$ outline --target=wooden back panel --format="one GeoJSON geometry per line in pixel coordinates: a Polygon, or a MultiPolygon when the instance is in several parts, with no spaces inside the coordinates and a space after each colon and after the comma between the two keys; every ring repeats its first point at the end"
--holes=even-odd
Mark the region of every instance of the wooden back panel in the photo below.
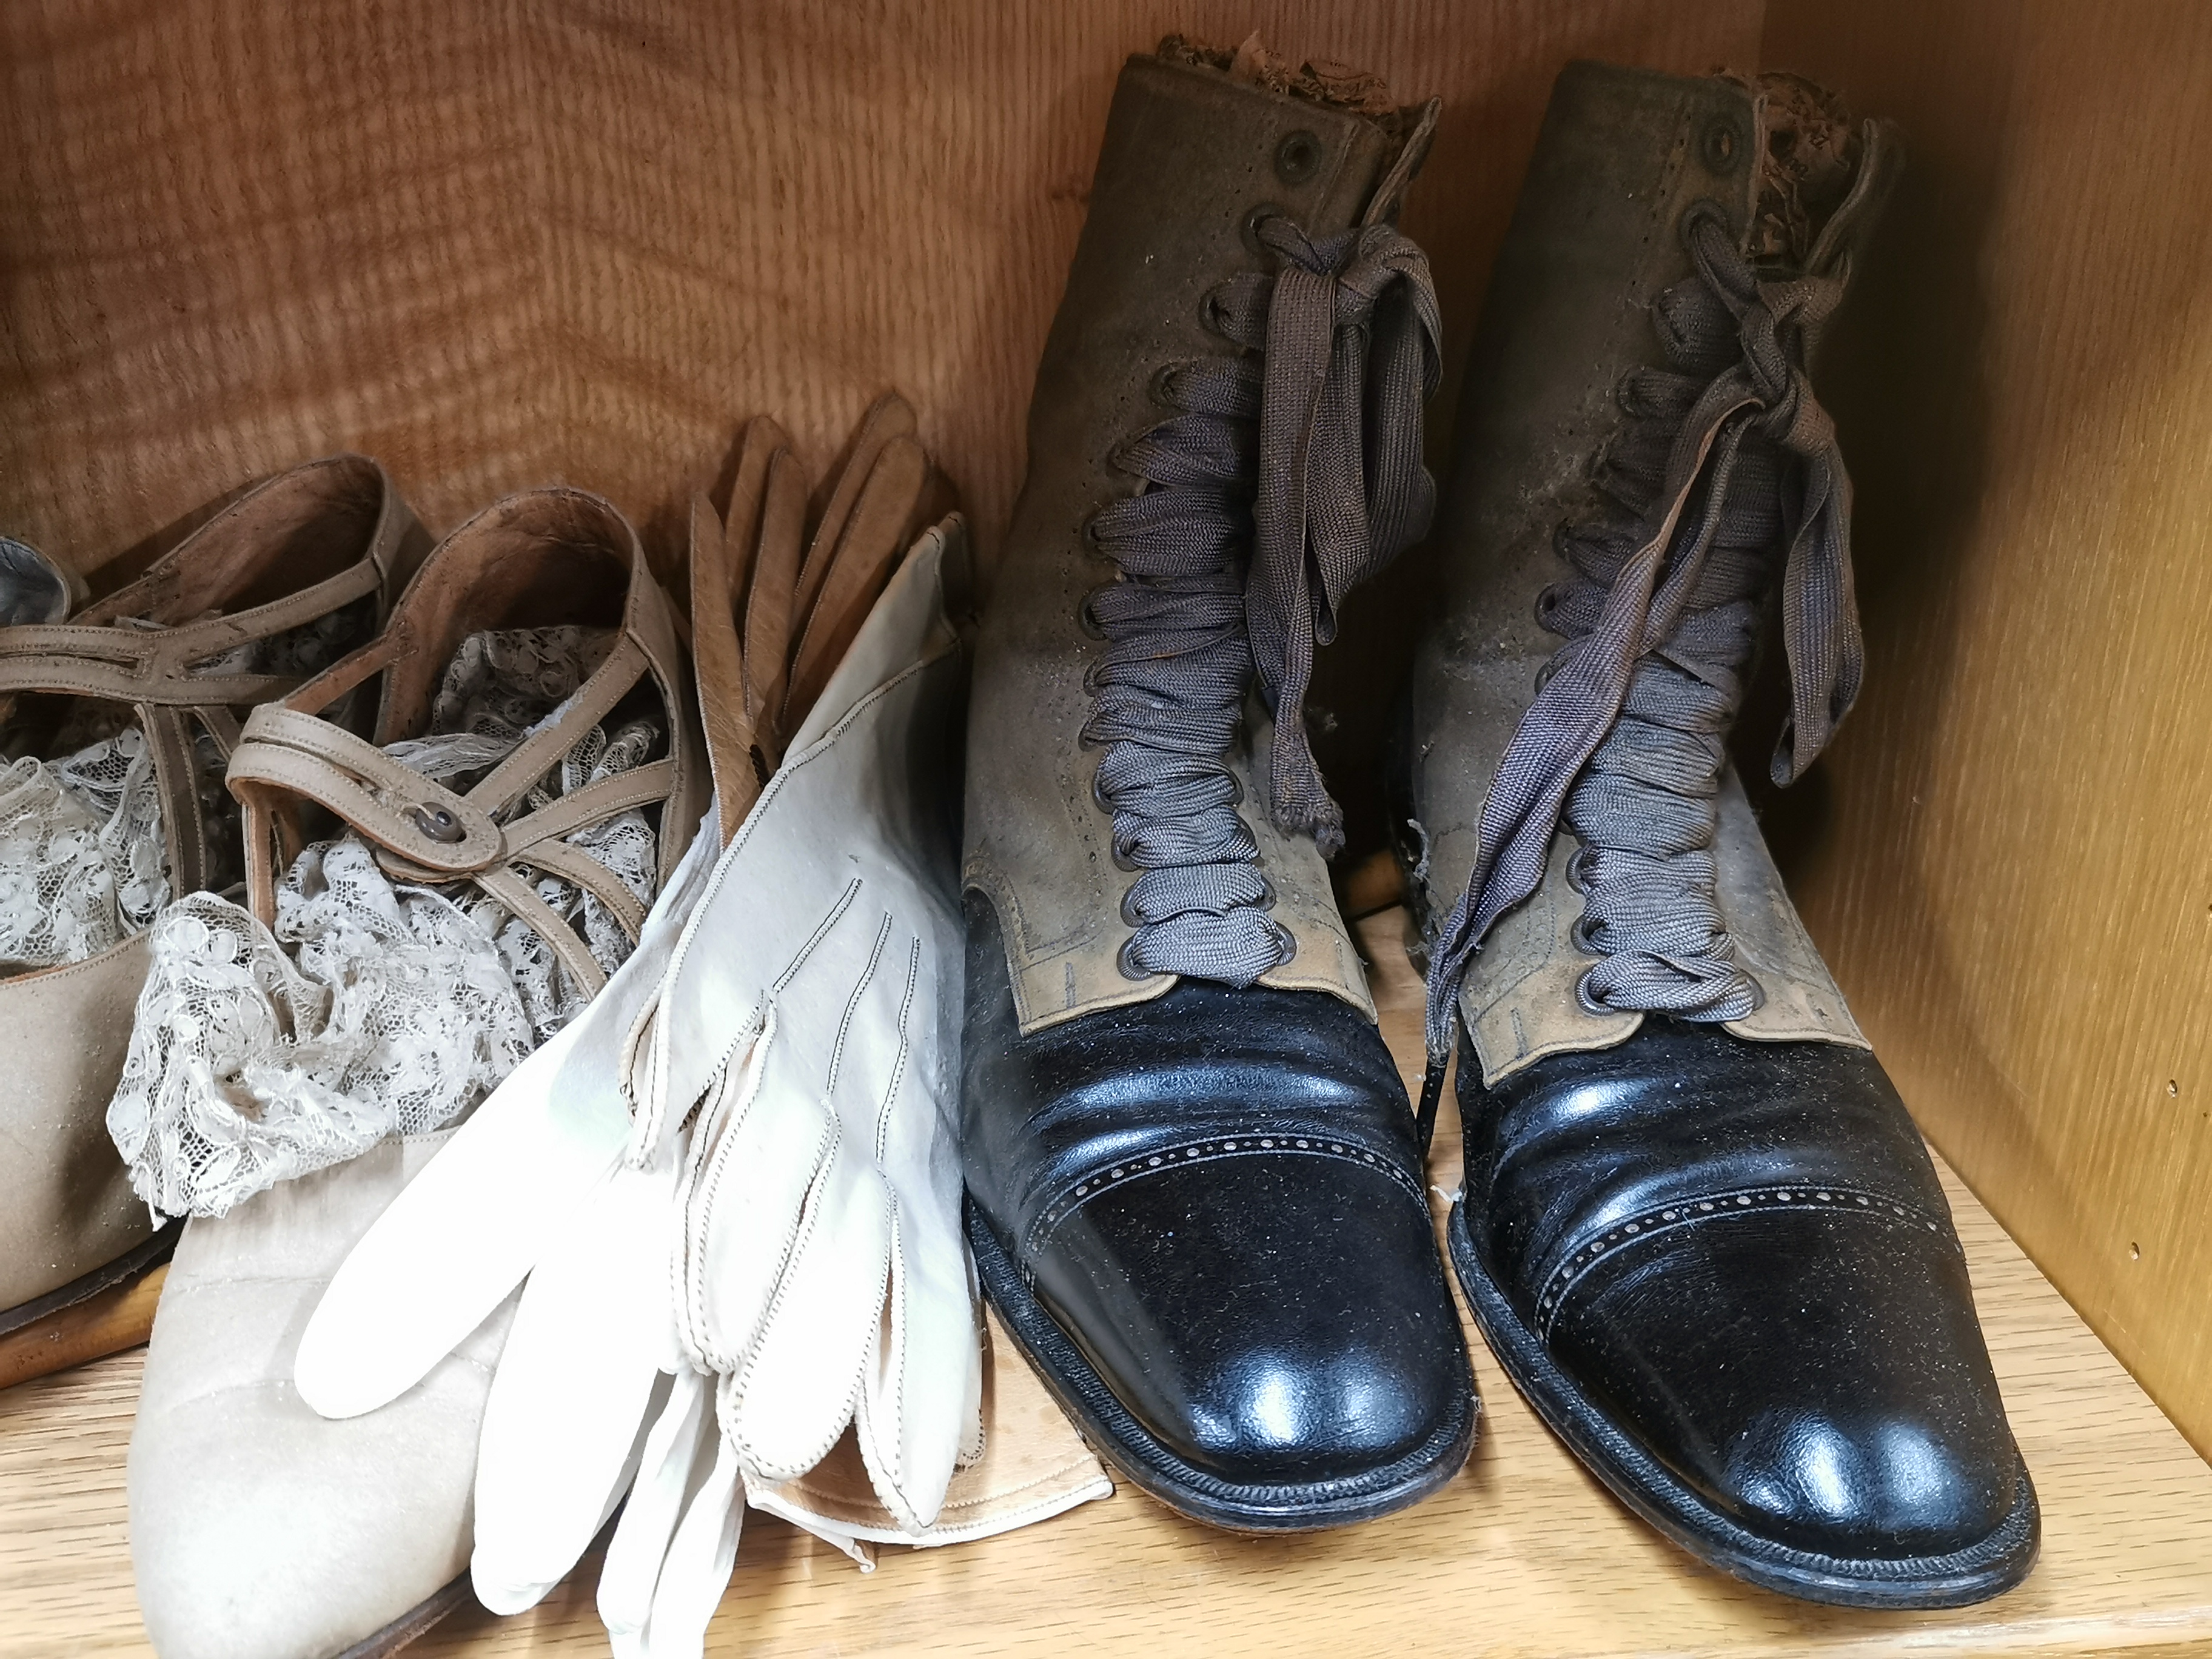
{"type": "Polygon", "coordinates": [[[1823,385],[1858,485],[1856,537],[1870,662],[1866,695],[1802,806],[1777,805],[1794,893],[1868,1032],[1931,1138],[2203,1453],[2212,1454],[2212,9],[2183,0],[2082,8],[2057,0],[1773,0],[1764,52],[1901,120],[1911,154],[1889,225],[1832,341],[1823,385]]]}

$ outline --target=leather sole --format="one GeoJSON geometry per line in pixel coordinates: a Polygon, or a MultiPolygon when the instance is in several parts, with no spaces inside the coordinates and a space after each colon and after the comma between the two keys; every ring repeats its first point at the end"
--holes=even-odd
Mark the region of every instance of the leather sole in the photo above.
{"type": "Polygon", "coordinates": [[[1413,1452],[1381,1468],[1343,1480],[1287,1483],[1237,1483],[1202,1470],[1158,1441],[1121,1403],[1059,1323],[1031,1292],[991,1224],[970,1198],[963,1205],[966,1231],[985,1294],[1036,1374],[1091,1448],[1139,1487],[1184,1516],[1228,1531],[1252,1534],[1320,1530],[1375,1519],[1409,1506],[1437,1491],[1459,1472],[1472,1449],[1480,1407],[1471,1388],[1455,1413],[1413,1452]]]}
{"type": "Polygon", "coordinates": [[[48,1293],[0,1312],[0,1387],[6,1387],[143,1344],[150,1334],[154,1301],[132,1291],[170,1258],[185,1224],[177,1219],[118,1258],[48,1293]]]}
{"type": "Polygon", "coordinates": [[[1624,1504],[1668,1540],[1706,1564],[1762,1588],[1796,1598],[1836,1606],[1893,1610],[1955,1607],[1984,1601],[2019,1583],[2033,1564],[2039,1540],[2039,1510],[2024,1468],[2020,1471],[2016,1504],[1993,1534],[1966,1549],[1936,1556],[1856,1559],[1804,1551],[1762,1537],[1714,1507],[1607,1416],[1553,1358],[1492,1281],[1474,1249],[1463,1200],[1453,1207],[1447,1231],[1453,1264],[1477,1325],[1511,1382],[1548,1426],[1624,1504]]]}
{"type": "Polygon", "coordinates": [[[374,1632],[333,1656],[333,1659],[386,1659],[425,1633],[454,1610],[473,1598],[469,1573],[465,1571],[423,1601],[374,1632]]]}

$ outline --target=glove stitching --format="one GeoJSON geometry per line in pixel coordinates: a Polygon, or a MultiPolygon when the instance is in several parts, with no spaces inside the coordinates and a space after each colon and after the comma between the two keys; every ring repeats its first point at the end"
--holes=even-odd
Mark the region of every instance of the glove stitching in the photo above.
{"type": "MultiPolygon", "coordinates": [[[[834,1113],[836,1095],[846,1046],[860,1006],[880,966],[884,947],[893,927],[893,918],[888,911],[882,916],[866,967],[845,1004],[833,1047],[824,1090],[824,1099],[834,1113]]],[[[860,881],[856,878],[853,886],[857,889],[860,881]]]]}
{"type": "Polygon", "coordinates": [[[848,908],[862,886],[862,879],[857,876],[852,878],[810,937],[770,988],[771,998],[783,992],[848,908]]]}
{"type": "Polygon", "coordinates": [[[879,1168],[885,1158],[893,1107],[902,1092],[912,1055],[911,1020],[918,993],[923,943],[917,936],[910,945],[908,975],[898,1018],[899,1041],[890,1082],[877,1112],[873,1139],[874,1157],[879,1168]]]}
{"type": "MultiPolygon", "coordinates": [[[[885,1508],[892,1510],[902,1530],[917,1533],[923,1530],[917,1507],[906,1492],[894,1464],[903,1460],[884,1456],[864,1387],[854,1422],[866,1467],[885,1508]]],[[[910,944],[908,973],[897,1022],[899,1042],[889,1084],[877,1109],[874,1127],[874,1154],[879,1170],[884,1158],[893,1108],[902,1094],[912,1051],[911,1021],[919,987],[923,942],[917,937],[910,944]]],[[[900,1202],[896,1187],[890,1187],[890,1253],[885,1301],[895,1302],[905,1279],[900,1202]]],[[[902,1316],[893,1312],[893,1372],[887,1396],[894,1402],[893,1417],[902,1418],[907,1355],[902,1316]]]]}
{"type": "MultiPolygon", "coordinates": [[[[820,1223],[820,1205],[817,1201],[836,1149],[842,1136],[842,1126],[833,1109],[828,1113],[830,1133],[801,1209],[799,1224],[788,1238],[778,1264],[775,1288],[744,1358],[731,1378],[731,1394],[738,1398],[729,1414],[736,1417],[767,1334],[789,1299],[789,1285],[782,1267],[799,1254],[820,1223]]],[[[754,1442],[735,1424],[725,1419],[724,1425],[747,1471],[771,1482],[783,1479],[767,1467],[754,1442]]],[[[842,1411],[836,1415],[836,1428],[800,1466],[799,1474],[811,1468],[829,1453],[853,1416],[861,1381],[856,1374],[851,1380],[842,1411]]]]}

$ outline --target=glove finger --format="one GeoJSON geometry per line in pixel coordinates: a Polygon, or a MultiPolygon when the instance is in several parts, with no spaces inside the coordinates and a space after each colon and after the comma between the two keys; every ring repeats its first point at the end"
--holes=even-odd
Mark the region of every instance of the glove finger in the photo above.
{"type": "Polygon", "coordinates": [[[936,1522],[961,1451],[980,1431],[981,1358],[975,1310],[959,1239],[934,1237],[914,1226],[902,1209],[894,1232],[888,1291],[855,1416],[856,1437],[878,1500],[903,1530],[918,1533],[936,1522]]]}
{"type": "Polygon", "coordinates": [[[688,852],[647,919],[637,948],[586,1009],[531,1055],[485,1100],[356,1245],[331,1282],[302,1335],[295,1368],[295,1386],[311,1407],[326,1417],[353,1417],[395,1400],[463,1340],[520,1284],[576,1206],[620,1157],[631,1127],[622,1082],[626,1041],[656,997],[672,950],[714,864],[702,836],[688,852]]]}
{"type": "Polygon", "coordinates": [[[673,1376],[669,1397],[647,1436],[637,1476],[604,1560],[596,1601],[617,1659],[632,1659],[641,1652],[657,1584],[686,1500],[706,1480],[720,1439],[712,1407],[713,1379],[685,1367],[673,1376]]]}
{"type": "Polygon", "coordinates": [[[678,1326],[701,1370],[730,1372],[742,1365],[756,1342],[799,1235],[807,1195],[837,1138],[836,1122],[798,1070],[803,1064],[772,1007],[764,1031],[742,1067],[733,1066],[724,1092],[736,1097],[708,1126],[712,1142],[687,1179],[681,1206],[683,1270],[678,1326]]]}
{"type": "Polygon", "coordinates": [[[481,1599],[495,1610],[512,1610],[516,1599],[561,1580],[583,1553],[625,1481],[660,1371],[661,1332],[669,1293],[667,1220],[678,1170],[673,1149],[643,1172],[619,1167],[601,1186],[531,1276],[489,1394],[479,1443],[472,1571],[481,1599]]]}
{"type": "Polygon", "coordinates": [[[525,1277],[559,1224],[617,1159],[628,1125],[617,1101],[611,1109],[596,1091],[556,1089],[564,1061],[583,1038],[588,1012],[526,1060],[453,1136],[363,1236],[334,1277],[302,1334],[295,1367],[295,1384],[309,1407],[325,1417],[353,1417],[397,1399],[477,1327],[525,1277]]]}
{"type": "Polygon", "coordinates": [[[798,1239],[754,1353],[734,1376],[734,1421],[724,1420],[749,1473],[775,1482],[794,1479],[821,1461],[851,1419],[884,1303],[890,1246],[890,1194],[879,1173],[840,1140],[809,1193],[798,1239]]]}
{"type": "Polygon", "coordinates": [[[963,1438],[957,1459],[962,1468],[979,1463],[987,1449],[987,1437],[982,1409],[983,1371],[986,1341],[986,1311],[981,1302],[972,1257],[965,1261],[965,1277],[972,1314],[970,1333],[975,1361],[966,1377],[963,1438]]]}
{"type": "Polygon", "coordinates": [[[718,1437],[714,1463],[685,1510],[660,1572],[641,1653],[651,1659],[700,1659],[706,1630],[727,1588],[733,1570],[744,1505],[743,1483],[736,1455],[726,1439],[718,1437]]]}

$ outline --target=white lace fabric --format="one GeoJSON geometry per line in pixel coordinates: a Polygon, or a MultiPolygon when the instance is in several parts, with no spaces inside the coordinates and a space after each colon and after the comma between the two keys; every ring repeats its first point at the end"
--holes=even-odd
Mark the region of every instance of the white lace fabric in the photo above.
{"type": "MultiPolygon", "coordinates": [[[[147,930],[171,896],[160,787],[143,732],[127,706],[82,698],[63,721],[54,745],[66,751],[59,760],[26,755],[0,769],[0,978],[82,962],[147,930]]],[[[357,603],[192,665],[194,675],[248,673],[309,677],[364,641],[375,623],[373,605],[357,603]]],[[[217,816],[236,820],[222,786],[225,759],[211,738],[201,732],[194,742],[200,792],[217,816]]],[[[130,629],[156,627],[145,618],[128,618],[115,624],[130,629]]]]}
{"type": "MultiPolygon", "coordinates": [[[[109,1127],[140,1196],[160,1214],[218,1214],[270,1184],[355,1157],[387,1135],[422,1133],[455,1121],[589,1000],[543,938],[470,883],[435,888],[391,880],[364,842],[350,833],[306,848],[279,884],[274,932],[240,907],[211,893],[188,896],[162,910],[148,939],[151,961],[109,1127]]],[[[471,635],[447,668],[425,737],[394,743],[386,751],[415,771],[465,790],[537,729],[553,723],[612,646],[609,630],[561,628],[471,635]]],[[[657,720],[594,726],[507,817],[520,817],[578,787],[644,763],[664,740],[657,720]]],[[[573,832],[565,840],[605,866],[647,907],[657,892],[658,840],[651,823],[634,808],[573,832]]],[[[611,974],[633,947],[598,898],[571,883],[538,872],[533,890],[563,921],[580,927],[593,960],[611,974]]]]}

